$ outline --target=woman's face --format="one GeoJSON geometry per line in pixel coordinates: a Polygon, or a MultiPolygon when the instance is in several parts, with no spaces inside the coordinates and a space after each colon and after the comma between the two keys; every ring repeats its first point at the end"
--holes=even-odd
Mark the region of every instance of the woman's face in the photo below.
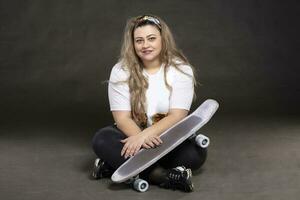
{"type": "Polygon", "coordinates": [[[150,25],[147,25],[136,28],[134,31],[134,44],[135,52],[144,63],[146,62],[150,62],[159,61],[161,49],[162,47],[161,36],[160,32],[156,26],[150,25]]]}

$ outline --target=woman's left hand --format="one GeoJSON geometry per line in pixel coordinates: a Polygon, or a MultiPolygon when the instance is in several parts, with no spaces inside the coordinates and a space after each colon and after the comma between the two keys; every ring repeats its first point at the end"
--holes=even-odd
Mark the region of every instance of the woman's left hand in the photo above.
{"type": "Polygon", "coordinates": [[[151,136],[146,133],[142,133],[132,136],[120,141],[125,144],[124,145],[120,155],[125,157],[125,159],[130,156],[134,156],[142,147],[149,149],[147,148],[153,148],[160,145],[162,142],[162,140],[157,136],[151,136]]]}
{"type": "Polygon", "coordinates": [[[131,156],[134,156],[140,149],[144,143],[147,137],[145,136],[147,135],[140,134],[136,134],[138,135],[131,136],[123,140],[121,140],[122,144],[123,142],[124,144],[123,148],[120,155],[125,157],[125,159],[131,156]]]}

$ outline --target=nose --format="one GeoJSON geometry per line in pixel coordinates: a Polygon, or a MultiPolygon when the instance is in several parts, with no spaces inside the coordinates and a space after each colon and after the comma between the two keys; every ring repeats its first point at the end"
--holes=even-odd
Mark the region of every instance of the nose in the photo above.
{"type": "Polygon", "coordinates": [[[149,47],[149,44],[147,40],[146,40],[143,44],[142,48],[146,49],[147,48],[149,47]]]}

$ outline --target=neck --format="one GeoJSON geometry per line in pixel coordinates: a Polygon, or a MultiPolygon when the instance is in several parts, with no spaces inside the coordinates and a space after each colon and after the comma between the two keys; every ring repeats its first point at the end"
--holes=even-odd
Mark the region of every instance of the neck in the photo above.
{"type": "Polygon", "coordinates": [[[155,70],[159,69],[161,65],[161,61],[157,59],[157,60],[147,62],[146,60],[146,62],[144,61],[143,63],[146,70],[149,71],[155,70]]]}

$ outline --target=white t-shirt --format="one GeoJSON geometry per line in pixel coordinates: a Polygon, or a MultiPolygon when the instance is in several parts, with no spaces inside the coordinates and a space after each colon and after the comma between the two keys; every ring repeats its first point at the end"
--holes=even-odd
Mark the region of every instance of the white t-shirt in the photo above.
{"type": "MultiPolygon", "coordinates": [[[[146,103],[147,107],[146,112],[147,118],[148,116],[147,126],[151,126],[153,124],[152,117],[156,114],[167,114],[169,110],[175,108],[189,110],[191,106],[192,101],[194,92],[193,76],[193,72],[190,66],[186,65],[181,65],[180,67],[183,71],[191,76],[186,75],[179,71],[174,67],[170,66],[167,71],[167,80],[168,84],[172,87],[172,93],[170,96],[170,92],[166,87],[164,79],[164,65],[162,65],[159,70],[153,74],[149,74],[144,69],[143,73],[148,79],[148,88],[146,92],[146,103]]],[[[123,67],[119,61],[112,69],[109,82],[108,91],[109,102],[111,111],[131,111],[129,86],[126,82],[129,76],[129,72],[123,67]]]]}

